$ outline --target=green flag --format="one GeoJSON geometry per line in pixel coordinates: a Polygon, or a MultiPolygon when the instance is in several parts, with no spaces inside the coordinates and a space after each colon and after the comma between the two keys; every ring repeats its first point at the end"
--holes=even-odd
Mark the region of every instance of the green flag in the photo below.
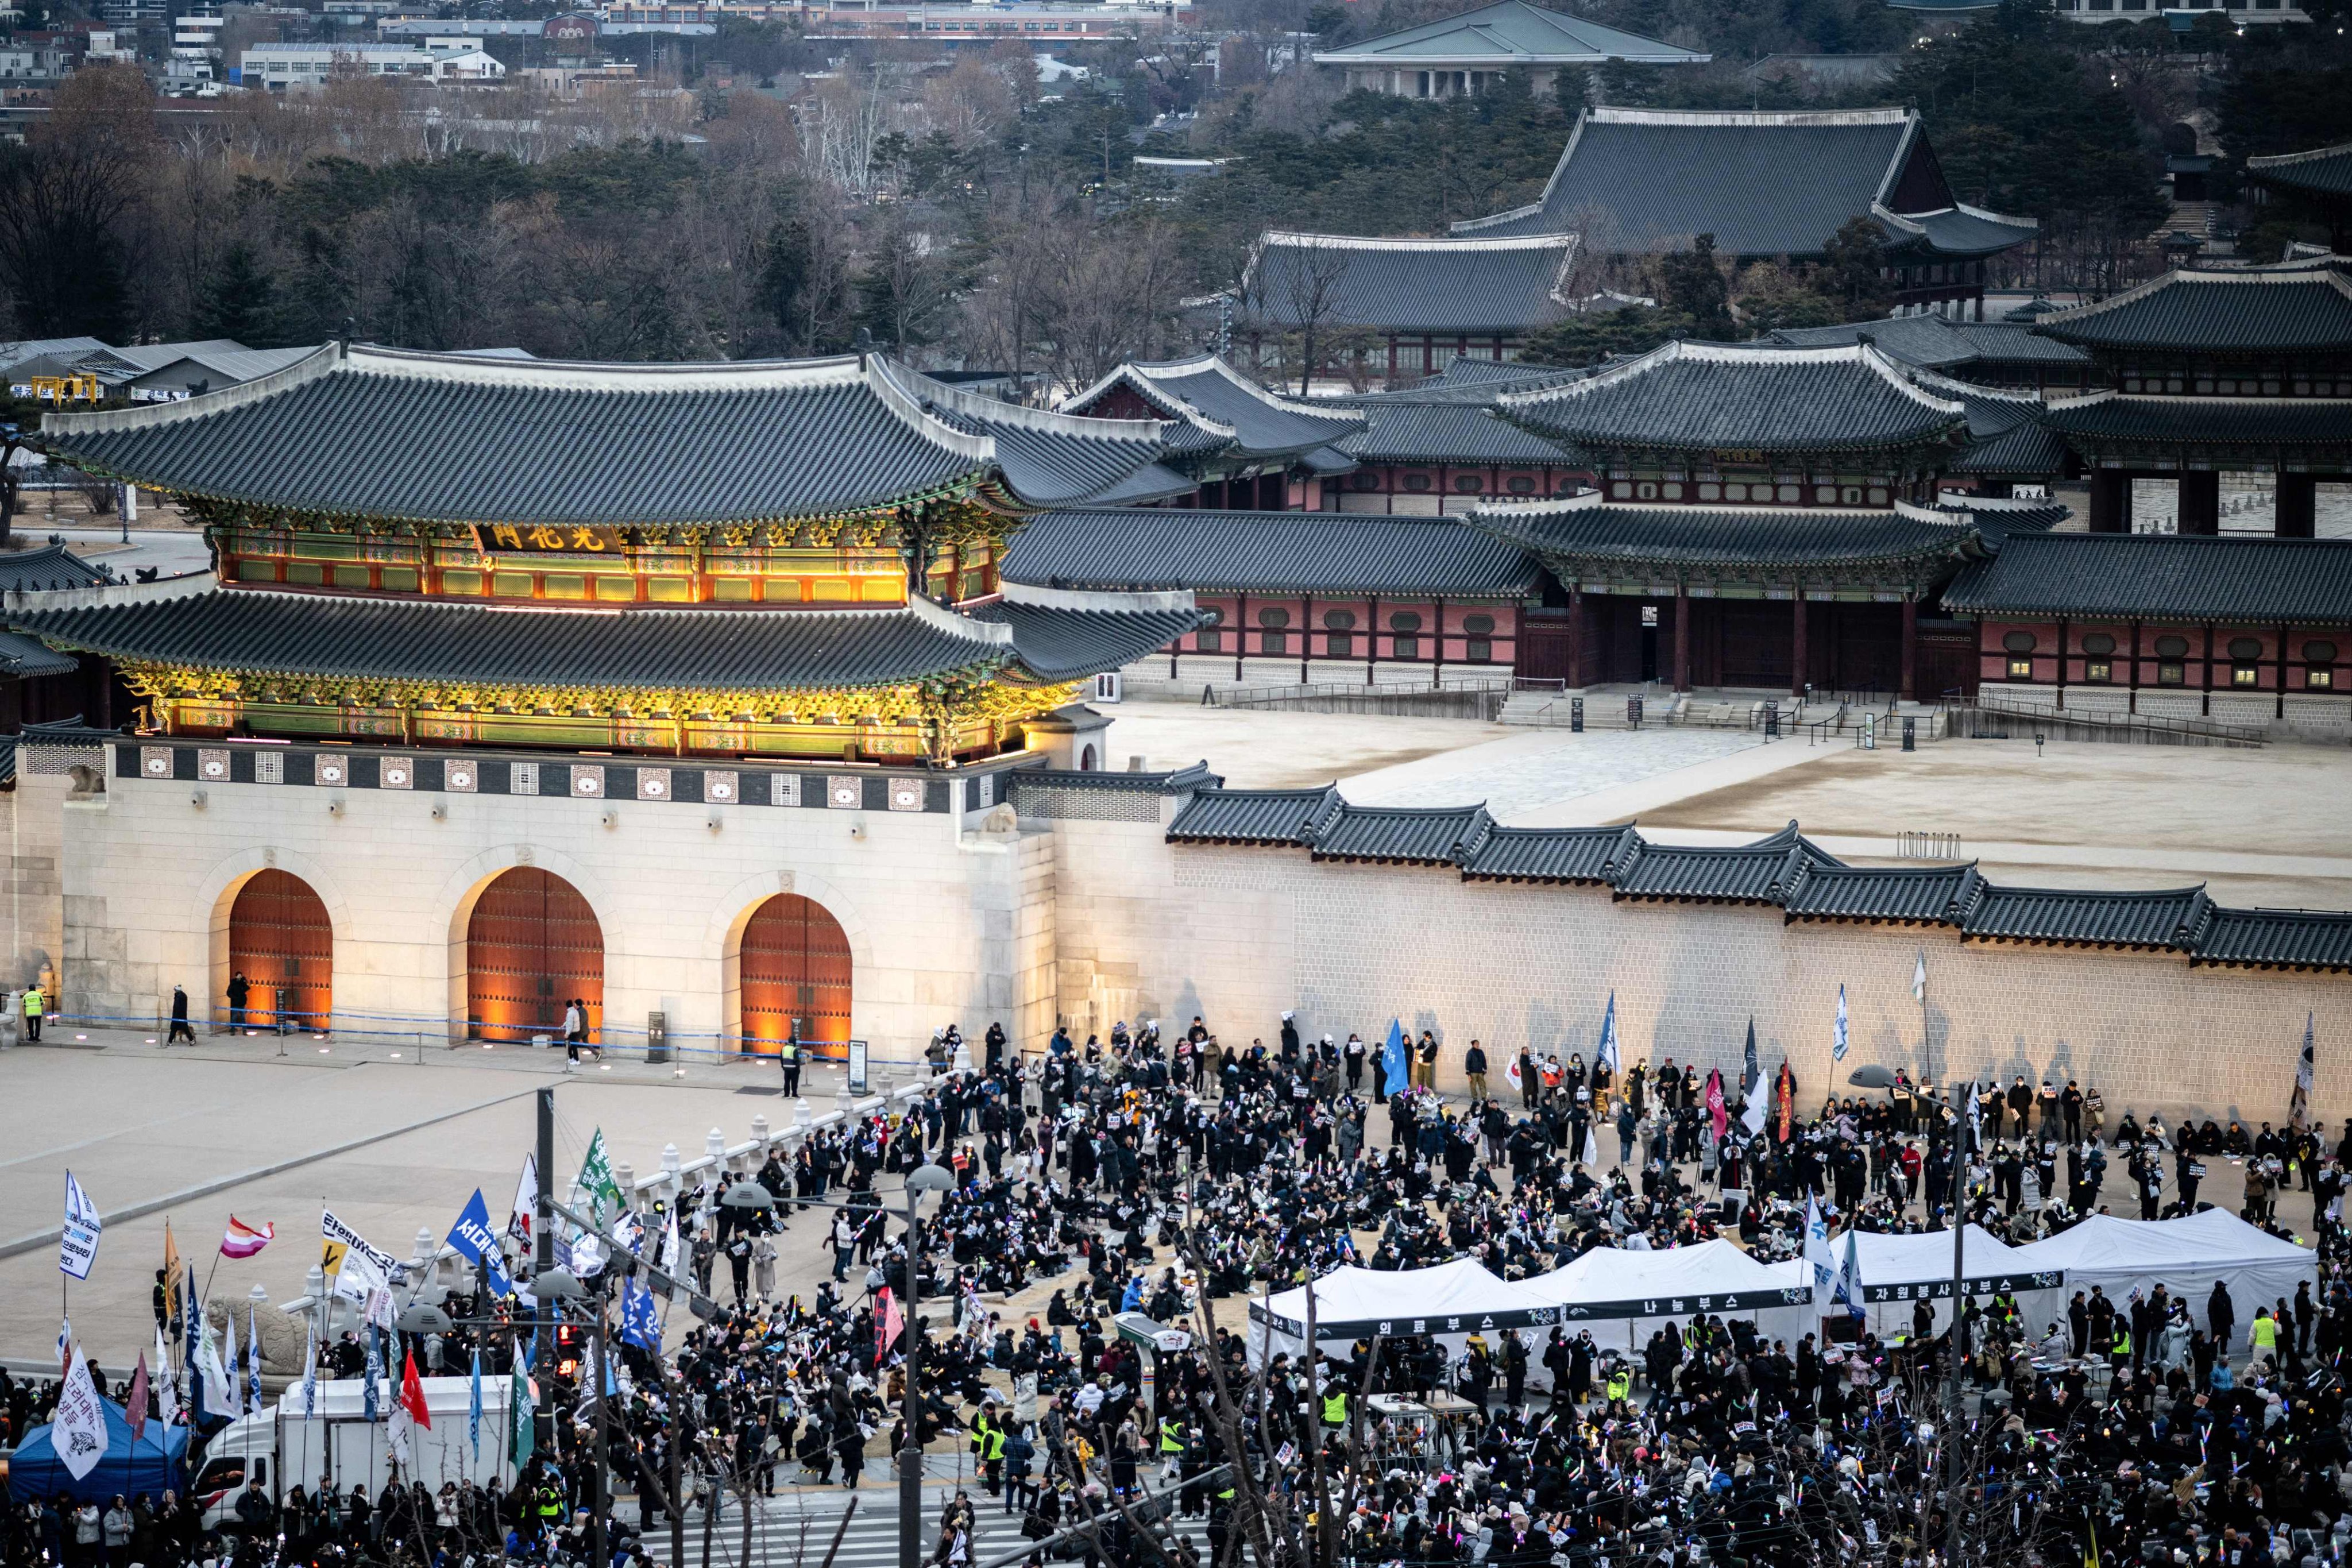
{"type": "Polygon", "coordinates": [[[614,1174],[600,1127],[593,1131],[575,1187],[588,1201],[595,1225],[600,1228],[620,1212],[622,1195],[614,1174]]]}
{"type": "Polygon", "coordinates": [[[519,1363],[513,1373],[509,1404],[510,1445],[514,1465],[519,1471],[528,1463],[535,1449],[535,1409],[529,1379],[523,1368],[519,1363]]]}

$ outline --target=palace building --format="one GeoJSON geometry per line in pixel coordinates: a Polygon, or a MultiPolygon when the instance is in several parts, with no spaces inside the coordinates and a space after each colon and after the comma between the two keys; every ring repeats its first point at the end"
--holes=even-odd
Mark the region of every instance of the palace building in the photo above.
{"type": "Polygon", "coordinates": [[[1187,633],[1199,618],[1190,595],[1032,590],[998,581],[1004,541],[1036,509],[1129,489],[1166,455],[1160,422],[1073,418],[970,397],[869,354],[806,363],[630,366],[499,360],[331,344],[270,376],[186,402],[48,417],[43,444],[82,468],[168,493],[205,521],[216,571],[180,581],[10,595],[6,626],[108,671],[131,705],[89,716],[132,732],[52,726],[24,735],[16,804],[54,795],[68,926],[18,934],[62,961],[67,1004],[96,1018],[152,1016],[179,983],[219,995],[233,973],[255,985],[255,1021],[499,1042],[546,1033],[578,997],[596,1022],[771,1051],[786,1034],[821,1043],[999,1003],[977,977],[1013,971],[1025,862],[1009,839],[961,855],[908,848],[1000,805],[999,774],[1011,763],[1105,767],[1105,728],[1073,701],[1080,682],[1187,633]],[[894,883],[929,912],[858,915],[845,884],[894,883]],[[867,998],[906,1010],[856,1017],[848,998],[852,961],[866,966],[867,998]]]}
{"type": "Polygon", "coordinates": [[[2089,473],[2092,531],[2132,531],[2132,479],[2160,477],[2178,480],[2179,533],[2210,535],[2218,531],[2221,472],[2262,472],[2276,476],[2276,532],[2290,539],[2312,536],[2316,482],[2352,475],[2352,261],[2332,256],[2311,262],[2234,270],[2179,269],[2105,300],[2042,317],[2038,332],[2086,349],[2096,361],[2106,389],[2053,405],[2048,420],[2089,473]]]}
{"type": "Polygon", "coordinates": [[[1868,219],[1880,235],[1884,268],[1899,312],[1981,320],[1986,260],[2033,237],[2034,221],[1979,209],[1959,202],[1943,175],[1916,110],[1901,109],[1764,112],[1599,108],[1583,111],[1539,199],[1528,205],[1454,225],[1456,235],[1487,237],[1575,233],[1587,258],[1644,256],[1685,249],[1701,235],[1713,236],[1717,254],[1738,260],[1813,260],[1850,220],[1868,219]]]}
{"type": "MultiPolygon", "coordinates": [[[[204,1021],[481,1050],[548,1037],[575,998],[601,1044],[649,1054],[773,1052],[784,1038],[909,1066],[934,1028],[1002,1022],[1017,1046],[1197,1012],[1243,1039],[1290,1009],[1304,1031],[1361,1029],[1407,999],[1448,1043],[1590,1050],[1577,1025],[1613,992],[1628,1037],[1703,1065],[1731,1060],[1750,1009],[1765,1050],[1794,1050],[1851,984],[1858,1047],[1906,1063],[1919,943],[1944,938],[1943,1060],[2050,1065],[2095,1047],[2117,1102],[2176,1107],[2242,1100],[2314,1010],[2344,1023],[2352,917],[2224,908],[2197,888],[2108,893],[1989,888],[1962,867],[1929,873],[1846,867],[1791,832],[1734,849],[1657,844],[1628,831],[1498,826],[1484,808],[1361,810],[1331,791],[1230,791],[1207,765],[1132,767],[1111,715],[1071,700],[1093,678],[1444,683],[1458,674],[1944,690],[1980,663],[1976,616],[2009,680],[2178,701],[2180,689],[2320,713],[2352,644],[2352,543],[2050,534],[2063,507],[1940,494],[1939,477],[1985,443],[1967,395],[1860,344],[1813,349],[1677,346],[1593,376],[1502,382],[1478,420],[1551,444],[1599,489],[1510,484],[1535,461],[1476,463],[1478,505],[1456,516],[1117,505],[1179,483],[1298,505],[1374,449],[1427,453],[1366,409],[1294,405],[1202,360],[1121,372],[1073,416],[973,399],[872,355],[773,365],[586,366],[333,346],[238,388],[131,410],[50,417],[42,439],[59,459],[171,493],[204,519],[218,571],[172,583],[106,584],[55,562],[5,598],[0,673],[121,699],[16,735],[14,788],[0,792],[20,878],[12,959],[73,1020],[156,1030],[182,984],[204,1021]],[[2213,1066],[2185,1082],[2172,1040],[2185,1035],[2213,1066]]],[[[1360,403],[1420,420],[1439,400],[1360,403]]]]}
{"type": "Polygon", "coordinates": [[[1111,489],[1160,455],[1157,424],[1067,418],[957,394],[870,356],[781,365],[576,366],[328,345],[290,368],[222,395],[163,406],[49,417],[44,438],[53,453],[94,471],[173,494],[206,521],[218,581],[202,591],[27,615],[19,624],[58,646],[106,656],[141,702],[148,727],[168,735],[367,738],[436,749],[476,745],[593,747],[620,754],[763,756],[916,762],[988,754],[1018,744],[1022,725],[1069,702],[1075,680],[1157,644],[1189,624],[1188,610],[1054,608],[1000,598],[994,563],[1011,527],[1031,510],[1111,489]]]}

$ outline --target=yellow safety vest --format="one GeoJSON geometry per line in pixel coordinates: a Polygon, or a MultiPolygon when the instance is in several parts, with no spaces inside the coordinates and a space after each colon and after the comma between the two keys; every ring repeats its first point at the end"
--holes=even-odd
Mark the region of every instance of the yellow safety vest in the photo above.
{"type": "Polygon", "coordinates": [[[1632,1385],[1632,1375],[1630,1371],[1621,1370],[1609,1379],[1607,1388],[1608,1397],[1612,1401],[1624,1399],[1630,1396],[1632,1385]]]}
{"type": "Polygon", "coordinates": [[[1173,1419],[1161,1421],[1160,1431],[1160,1450],[1163,1453],[1180,1453],[1184,1446],[1181,1425],[1173,1419]]]}
{"type": "Polygon", "coordinates": [[[797,1043],[788,1038],[780,1043],[780,1058],[786,1063],[796,1062],[798,1057],[797,1043]]]}
{"type": "Polygon", "coordinates": [[[44,998],[39,987],[27,987],[22,997],[23,1011],[26,1016],[40,1017],[44,1011],[44,998]]]}
{"type": "Polygon", "coordinates": [[[1328,1426],[1339,1426],[1346,1425],[1348,1418],[1348,1396],[1344,1391],[1335,1391],[1326,1394],[1323,1400],[1323,1420],[1328,1426]]]}

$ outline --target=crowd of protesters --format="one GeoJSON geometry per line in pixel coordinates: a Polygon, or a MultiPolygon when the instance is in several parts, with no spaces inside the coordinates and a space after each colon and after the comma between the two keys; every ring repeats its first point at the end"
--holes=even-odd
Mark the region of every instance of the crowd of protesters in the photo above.
{"type": "MultiPolygon", "coordinates": [[[[1738,1085],[1666,1058],[1625,1068],[1525,1051],[1496,1062],[1474,1041],[1457,1060],[1471,1096],[1440,1096],[1433,1036],[1383,1044],[1303,1037],[1286,1016],[1271,1046],[1149,1025],[1020,1057],[993,1026],[975,1049],[942,1030],[931,1092],[901,1117],[878,1112],[800,1139],[790,1155],[653,1203],[641,1234],[680,1237],[675,1267],[716,1304],[708,1321],[674,1310],[667,1352],[625,1342],[600,1412],[573,1330],[558,1367],[538,1367],[556,1430],[511,1486],[242,1500],[218,1530],[200,1525],[205,1500],[19,1500],[9,1512],[6,1561],[107,1567],[589,1559],[598,1416],[604,1424],[608,1550],[627,1556],[784,1489],[887,1479],[906,1444],[909,1289],[926,1307],[913,1440],[965,1456],[972,1479],[927,1527],[939,1568],[972,1568],[979,1507],[1015,1517],[1044,1559],[1187,1568],[1196,1549],[1157,1520],[1199,1520],[1217,1563],[1590,1565],[1946,1561],[1957,1538],[1969,1562],[2262,1565],[2344,1561],[2352,1527],[2352,1459],[2337,1371],[2352,1325],[2340,1209],[2352,1132],[2116,1118],[2079,1083],[1990,1085],[1962,1107],[1926,1082],[1801,1109],[1786,1068],[1752,1120],[1738,1085]],[[2003,1295],[1970,1301],[1960,1373],[1926,1302],[1898,1334],[1830,1317],[1793,1344],[1706,1312],[1665,1326],[1633,1352],[1568,1327],[1325,1345],[1322,1356],[1248,1353],[1245,1301],[1347,1263],[1395,1270],[1470,1257],[1508,1279],[1549,1271],[1597,1247],[1665,1248],[1728,1236],[1766,1259],[1795,1255],[1808,1203],[1864,1230],[1943,1230],[1959,1158],[1969,1219],[2024,1242],[2108,1208],[2147,1218],[2193,1211],[2211,1163],[2240,1173],[2245,1217],[2284,1236],[2278,1194],[2308,1193],[2323,1288],[2285,1301],[2179,1300],[2077,1291],[2062,1322],[2032,1322],[2003,1295]],[[897,1178],[927,1163],[953,1174],[910,1255],[897,1178]],[[1108,1321],[1126,1310],[1192,1333],[1190,1347],[1144,1358],[1108,1321]],[[825,1279],[804,1299],[774,1286],[781,1247],[824,1248],[825,1279]],[[723,1201],[745,1180],[767,1189],[774,1207],[723,1201]]],[[[530,1338],[514,1308],[482,1292],[448,1302],[457,1326],[408,1345],[432,1371],[508,1367],[530,1338]]],[[[40,1397],[22,1383],[0,1389],[13,1431],[41,1418],[40,1397]]],[[[336,1371],[358,1372],[350,1339],[330,1349],[336,1371]]]]}

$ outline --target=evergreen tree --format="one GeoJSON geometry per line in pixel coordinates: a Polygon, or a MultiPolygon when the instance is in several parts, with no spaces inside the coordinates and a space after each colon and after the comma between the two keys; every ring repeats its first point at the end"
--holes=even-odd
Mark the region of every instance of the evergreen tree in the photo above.
{"type": "Polygon", "coordinates": [[[277,279],[249,241],[240,238],[232,243],[215,262],[197,302],[194,322],[198,337],[232,339],[251,347],[276,347],[282,343],[277,279]]]}

